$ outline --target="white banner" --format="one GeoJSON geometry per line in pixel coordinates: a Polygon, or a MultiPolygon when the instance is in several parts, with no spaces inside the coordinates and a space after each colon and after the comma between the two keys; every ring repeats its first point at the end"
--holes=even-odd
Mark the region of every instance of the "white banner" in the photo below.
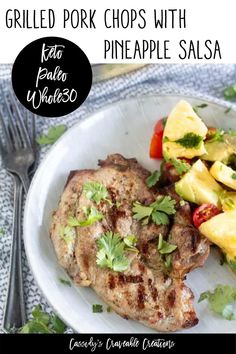
{"type": "Polygon", "coordinates": [[[91,63],[210,63],[236,63],[235,17],[236,13],[236,0],[226,0],[222,2],[204,1],[193,2],[188,0],[172,1],[161,0],[157,1],[125,0],[114,1],[108,0],[77,0],[63,1],[55,0],[51,1],[45,0],[36,1],[28,0],[2,0],[0,6],[0,63],[12,63],[20,51],[30,42],[41,37],[50,36],[57,36],[66,38],[77,44],[87,55],[91,63]]]}

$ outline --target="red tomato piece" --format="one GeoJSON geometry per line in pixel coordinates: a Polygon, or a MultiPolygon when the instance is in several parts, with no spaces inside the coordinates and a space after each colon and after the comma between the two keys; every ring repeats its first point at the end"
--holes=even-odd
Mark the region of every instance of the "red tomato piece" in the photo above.
{"type": "Polygon", "coordinates": [[[150,146],[150,150],[149,154],[151,158],[156,158],[160,159],[163,158],[162,149],[162,141],[163,137],[164,129],[163,119],[160,119],[156,124],[154,128],[154,133],[152,137],[150,146]]]}
{"type": "Polygon", "coordinates": [[[204,204],[195,209],[194,213],[193,214],[193,222],[195,227],[197,228],[204,222],[210,219],[214,216],[220,213],[220,211],[214,204],[210,204],[210,203],[208,204],[204,204]]]}
{"type": "Polygon", "coordinates": [[[149,154],[151,158],[157,158],[161,159],[163,157],[162,150],[162,136],[160,136],[154,133],[154,136],[153,134],[150,146],[150,150],[149,154]]]}
{"type": "Polygon", "coordinates": [[[159,119],[161,120],[158,120],[154,128],[154,133],[159,134],[157,135],[162,134],[163,134],[164,128],[163,119],[159,119]]]}
{"type": "Polygon", "coordinates": [[[206,136],[206,140],[211,140],[209,139],[213,138],[216,133],[217,129],[214,127],[208,127],[207,135],[206,136]]]}

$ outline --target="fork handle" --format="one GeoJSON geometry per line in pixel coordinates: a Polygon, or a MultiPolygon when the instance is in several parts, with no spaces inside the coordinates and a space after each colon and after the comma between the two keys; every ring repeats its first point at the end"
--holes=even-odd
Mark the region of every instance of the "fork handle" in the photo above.
{"type": "Polygon", "coordinates": [[[22,193],[23,189],[20,180],[17,176],[14,176],[14,204],[13,227],[12,244],[11,251],[10,268],[8,288],[4,317],[3,322],[3,328],[7,330],[14,329],[22,327],[26,320],[26,315],[25,308],[23,286],[22,267],[21,258],[22,260],[21,247],[21,236],[22,232],[21,225],[22,197],[22,193]]]}
{"type": "Polygon", "coordinates": [[[20,179],[23,185],[24,190],[26,194],[27,194],[30,184],[30,180],[29,178],[28,171],[24,171],[26,170],[23,171],[20,173],[19,174],[20,179]]]}

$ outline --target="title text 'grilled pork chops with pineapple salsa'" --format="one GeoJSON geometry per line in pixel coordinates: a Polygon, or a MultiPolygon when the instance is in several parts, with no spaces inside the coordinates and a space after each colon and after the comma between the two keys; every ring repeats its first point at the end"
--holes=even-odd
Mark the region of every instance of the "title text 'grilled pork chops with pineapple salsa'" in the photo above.
{"type": "Polygon", "coordinates": [[[233,169],[236,155],[236,134],[206,126],[198,115],[186,101],[180,101],[174,108],[168,117],[157,122],[150,145],[150,158],[163,158],[161,170],[151,173],[141,166],[135,158],[127,159],[119,154],[110,155],[104,160],[99,162],[100,168],[74,171],[70,173],[58,207],[54,213],[50,233],[59,262],[76,284],[90,287],[117,313],[124,317],[136,320],[159,331],[173,331],[194,326],[199,322],[193,306],[193,293],[184,283],[185,275],[195,268],[202,266],[208,256],[210,242],[218,245],[224,253],[229,264],[234,269],[236,264],[236,173],[233,169]]]}

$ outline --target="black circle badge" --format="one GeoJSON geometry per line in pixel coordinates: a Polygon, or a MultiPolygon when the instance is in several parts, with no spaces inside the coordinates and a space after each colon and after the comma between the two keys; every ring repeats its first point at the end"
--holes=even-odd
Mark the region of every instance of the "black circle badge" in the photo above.
{"type": "Polygon", "coordinates": [[[12,74],[12,84],[16,95],[20,102],[30,111],[39,115],[49,117],[59,117],[70,113],[79,107],[84,101],[88,95],[91,88],[92,80],[92,72],[90,63],[86,55],[77,45],[70,41],[59,37],[45,37],[36,40],[27,45],[18,55],[13,65],[12,74]]]}

